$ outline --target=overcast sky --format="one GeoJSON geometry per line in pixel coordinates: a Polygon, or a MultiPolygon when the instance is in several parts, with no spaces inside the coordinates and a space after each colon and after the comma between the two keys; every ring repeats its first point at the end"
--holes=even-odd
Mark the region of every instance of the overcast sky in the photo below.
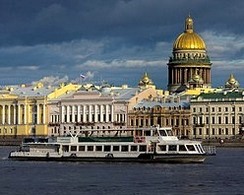
{"type": "Polygon", "coordinates": [[[167,89],[167,62],[172,53],[172,45],[177,36],[184,31],[184,20],[190,14],[194,21],[194,29],[206,42],[208,54],[212,63],[212,86],[216,87],[224,84],[232,72],[243,87],[244,83],[244,0],[179,0],[175,1],[169,0],[0,0],[0,85],[27,83],[40,80],[45,81],[51,80],[54,84],[60,80],[67,81],[79,80],[79,74],[86,75],[85,81],[101,82],[105,81],[115,85],[128,84],[132,86],[137,86],[139,80],[144,72],[148,72],[150,76],[158,88],[167,89]]]}

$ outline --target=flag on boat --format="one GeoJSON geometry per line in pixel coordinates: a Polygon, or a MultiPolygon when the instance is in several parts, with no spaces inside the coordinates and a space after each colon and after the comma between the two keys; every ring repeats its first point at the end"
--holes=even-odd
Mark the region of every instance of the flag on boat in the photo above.
{"type": "Polygon", "coordinates": [[[85,75],[81,74],[80,75],[80,76],[83,80],[85,77],[85,75]]]}

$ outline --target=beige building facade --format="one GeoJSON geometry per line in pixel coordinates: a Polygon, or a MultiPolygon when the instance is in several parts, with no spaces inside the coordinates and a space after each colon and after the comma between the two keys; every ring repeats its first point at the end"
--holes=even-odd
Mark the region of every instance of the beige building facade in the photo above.
{"type": "Polygon", "coordinates": [[[191,99],[192,124],[193,124],[193,138],[210,139],[216,139],[221,138],[219,139],[231,138],[242,133],[244,125],[244,90],[233,90],[227,91],[223,90],[222,92],[211,93],[205,94],[201,94],[195,98],[191,99]]]}
{"type": "Polygon", "coordinates": [[[121,87],[103,87],[99,89],[87,90],[81,90],[74,93],[69,96],[59,99],[55,99],[49,102],[48,108],[49,112],[49,127],[48,134],[52,136],[73,134],[77,134],[82,133],[84,129],[89,129],[100,130],[104,134],[106,130],[109,131],[109,129],[126,129],[128,122],[127,115],[128,117],[128,110],[132,109],[135,104],[143,99],[157,96],[157,91],[153,88],[147,88],[143,89],[139,88],[130,88],[127,86],[123,86],[121,87]]]}
{"type": "Polygon", "coordinates": [[[179,137],[186,137],[191,136],[191,134],[192,130],[190,120],[191,116],[190,107],[189,103],[185,102],[173,103],[164,103],[156,101],[151,101],[145,100],[135,105],[133,109],[129,111],[128,116],[129,126],[130,128],[139,127],[150,127],[154,126],[167,127],[172,127],[172,129],[175,135],[179,137]]]}

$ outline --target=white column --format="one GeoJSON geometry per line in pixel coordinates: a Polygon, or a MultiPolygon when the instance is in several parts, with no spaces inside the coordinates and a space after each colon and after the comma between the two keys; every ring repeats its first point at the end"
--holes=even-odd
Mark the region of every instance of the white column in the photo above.
{"type": "Polygon", "coordinates": [[[80,118],[81,120],[80,115],[80,105],[78,105],[77,108],[77,119],[78,121],[76,122],[80,122],[80,118]]]}
{"type": "Polygon", "coordinates": [[[22,105],[18,104],[18,124],[21,124],[21,120],[20,116],[21,116],[20,112],[21,108],[20,110],[21,106],[22,105]]]}
{"type": "Polygon", "coordinates": [[[103,122],[103,110],[104,106],[102,105],[100,105],[100,114],[101,122],[103,122]]]}
{"type": "Polygon", "coordinates": [[[14,113],[14,118],[13,123],[16,124],[16,105],[14,105],[14,111],[13,115],[14,113]]]}
{"type": "Polygon", "coordinates": [[[75,120],[75,114],[74,109],[75,111],[75,107],[76,106],[72,105],[72,113],[71,111],[72,117],[72,121],[70,122],[74,122],[75,120]]]}
{"type": "Polygon", "coordinates": [[[99,121],[98,120],[98,115],[97,111],[98,107],[99,106],[95,105],[94,108],[95,122],[99,121]]]}
{"type": "Polygon", "coordinates": [[[112,103],[111,108],[111,122],[114,122],[114,113],[113,108],[114,110],[114,105],[112,103]]]}
{"type": "Polygon", "coordinates": [[[24,115],[23,113],[24,117],[24,124],[26,124],[26,111],[27,107],[28,106],[24,105],[24,115]]]}
{"type": "Polygon", "coordinates": [[[3,109],[2,120],[3,124],[5,124],[5,105],[3,105],[3,109]]]}
{"type": "Polygon", "coordinates": [[[40,120],[40,115],[39,111],[40,113],[39,104],[37,104],[36,106],[37,108],[37,112],[36,110],[37,116],[37,124],[41,123],[40,122],[39,118],[40,120]]]}
{"type": "Polygon", "coordinates": [[[106,119],[105,123],[106,122],[110,121],[109,120],[109,105],[105,105],[105,109],[106,119]]]}
{"type": "Polygon", "coordinates": [[[89,122],[92,122],[92,105],[89,105],[89,122]]]}
{"type": "Polygon", "coordinates": [[[67,123],[71,122],[70,121],[70,107],[71,106],[67,105],[66,110],[67,119],[67,123]]]}
{"type": "Polygon", "coordinates": [[[45,102],[43,105],[43,124],[47,123],[46,122],[46,115],[45,102]]]}
{"type": "Polygon", "coordinates": [[[86,105],[83,105],[83,122],[86,122],[86,105]]]}
{"type": "Polygon", "coordinates": [[[10,118],[11,114],[10,112],[11,110],[11,105],[8,105],[8,124],[11,124],[11,116],[10,118]]]}

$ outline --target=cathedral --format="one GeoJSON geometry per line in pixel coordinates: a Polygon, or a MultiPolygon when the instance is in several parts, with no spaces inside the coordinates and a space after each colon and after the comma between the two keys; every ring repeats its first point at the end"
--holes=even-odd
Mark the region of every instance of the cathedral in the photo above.
{"type": "Polygon", "coordinates": [[[185,28],[184,32],[179,35],[174,42],[173,47],[172,55],[169,59],[168,66],[168,90],[171,92],[179,92],[184,91],[188,89],[203,88],[211,88],[211,63],[206,50],[206,45],[204,41],[194,30],[193,20],[189,15],[185,21],[185,28]]]}

